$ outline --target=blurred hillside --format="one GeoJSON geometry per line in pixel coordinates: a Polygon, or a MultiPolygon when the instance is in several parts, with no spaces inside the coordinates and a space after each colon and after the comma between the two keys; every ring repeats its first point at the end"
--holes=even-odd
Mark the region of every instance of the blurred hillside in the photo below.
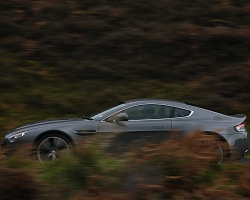
{"type": "Polygon", "coordinates": [[[83,113],[87,115],[124,99],[147,97],[165,98],[194,103],[204,107],[228,114],[244,113],[250,115],[250,80],[250,4],[248,0],[213,0],[209,1],[201,0],[188,1],[184,0],[157,0],[153,1],[139,0],[113,1],[101,0],[0,0],[0,62],[1,72],[0,85],[0,136],[6,131],[25,122],[51,117],[62,117],[79,115],[83,113]]]}

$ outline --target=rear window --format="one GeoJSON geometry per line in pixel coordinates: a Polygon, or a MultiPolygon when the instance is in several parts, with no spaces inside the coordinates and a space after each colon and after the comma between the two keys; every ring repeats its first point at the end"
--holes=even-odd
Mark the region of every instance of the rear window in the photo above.
{"type": "Polygon", "coordinates": [[[179,108],[175,108],[173,115],[173,118],[181,117],[185,117],[190,115],[191,111],[179,108]]]}

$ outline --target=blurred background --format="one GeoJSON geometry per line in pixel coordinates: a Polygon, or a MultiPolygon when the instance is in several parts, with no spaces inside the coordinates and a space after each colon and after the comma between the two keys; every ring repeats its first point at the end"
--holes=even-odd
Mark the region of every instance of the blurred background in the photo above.
{"type": "MultiPolygon", "coordinates": [[[[0,0],[0,140],[7,131],[25,123],[42,119],[88,115],[113,105],[120,101],[135,98],[161,98],[186,102],[227,114],[243,113],[248,115],[247,123],[250,124],[250,0],[242,0],[112,0],[0,0]]],[[[2,200],[17,199],[31,200],[54,199],[76,200],[87,199],[146,199],[204,199],[208,200],[221,199],[250,199],[250,166],[246,164],[226,164],[218,165],[207,158],[190,153],[195,140],[177,141],[156,146],[150,146],[133,152],[125,157],[117,158],[113,156],[109,157],[91,144],[80,145],[73,156],[54,162],[41,165],[30,160],[30,148],[21,148],[15,158],[5,159],[0,153],[0,195],[2,200]]]]}
{"type": "Polygon", "coordinates": [[[250,117],[250,80],[250,4],[248,0],[194,0],[190,1],[182,0],[156,0],[152,1],[140,0],[83,0],[0,0],[0,128],[0,136],[10,129],[27,122],[48,118],[75,116],[83,114],[87,115],[112,105],[122,100],[147,97],[154,98],[162,98],[187,102],[227,114],[245,113],[250,117]]]}

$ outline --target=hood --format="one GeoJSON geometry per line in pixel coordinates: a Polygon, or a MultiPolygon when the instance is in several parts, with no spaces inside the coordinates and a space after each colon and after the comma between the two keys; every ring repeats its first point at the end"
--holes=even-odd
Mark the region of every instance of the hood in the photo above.
{"type": "Polygon", "coordinates": [[[62,118],[58,119],[45,120],[29,123],[22,126],[18,127],[11,131],[16,131],[21,129],[34,128],[47,125],[55,124],[55,125],[59,123],[63,123],[75,121],[88,121],[87,119],[75,118],[62,118]]]}

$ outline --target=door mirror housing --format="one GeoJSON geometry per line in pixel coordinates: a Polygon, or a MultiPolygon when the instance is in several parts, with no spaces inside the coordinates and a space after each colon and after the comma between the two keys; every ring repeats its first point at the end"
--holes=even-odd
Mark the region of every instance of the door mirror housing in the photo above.
{"type": "Polygon", "coordinates": [[[122,121],[128,121],[129,119],[127,113],[121,113],[117,115],[116,120],[117,122],[122,121]]]}

